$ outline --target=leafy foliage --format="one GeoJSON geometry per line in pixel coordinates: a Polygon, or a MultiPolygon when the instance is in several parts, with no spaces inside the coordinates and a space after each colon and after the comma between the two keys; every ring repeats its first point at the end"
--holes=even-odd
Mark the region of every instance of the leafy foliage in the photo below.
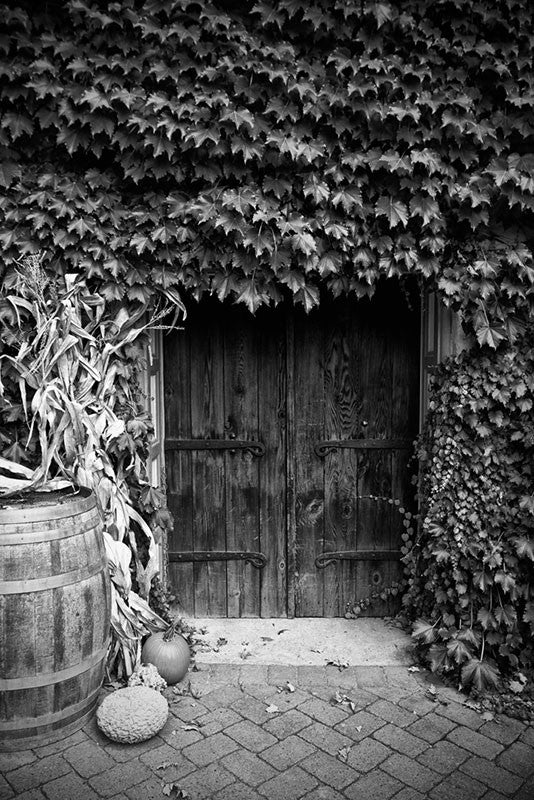
{"type": "Polygon", "coordinates": [[[454,672],[462,683],[480,687],[495,685],[501,674],[533,664],[534,612],[534,349],[530,337],[496,352],[474,348],[443,364],[435,377],[428,418],[418,453],[422,465],[421,500],[422,525],[404,557],[409,585],[403,601],[406,614],[418,619],[413,634],[434,669],[454,672]]]}
{"type": "Polygon", "coordinates": [[[251,2],[167,0],[72,0],[44,5],[43,12],[21,0],[5,10],[5,33],[0,43],[3,112],[0,129],[3,228],[0,237],[7,262],[41,248],[98,282],[105,301],[145,302],[155,286],[183,286],[197,296],[206,291],[244,303],[252,310],[288,295],[308,309],[318,304],[320,285],[333,293],[371,294],[379,276],[417,275],[464,312],[482,344],[493,346],[515,337],[531,313],[534,294],[533,231],[533,20],[528,0],[355,1],[262,0],[251,2]]]}
{"type": "MultiPolygon", "coordinates": [[[[11,492],[58,487],[58,480],[68,478],[67,485],[84,486],[93,491],[104,525],[104,536],[112,582],[112,630],[115,635],[107,665],[131,672],[139,655],[142,635],[166,625],[146,604],[153,578],[158,572],[154,532],[168,524],[161,490],[151,486],[146,473],[151,429],[136,376],[144,360],[143,339],[149,323],[142,321],[143,307],[132,316],[125,306],[117,303],[111,309],[81,276],[70,273],[56,275],[44,269],[38,256],[26,256],[14,270],[8,269],[0,286],[0,417],[3,422],[1,436],[5,458],[0,459],[0,470],[19,473],[22,477],[0,476],[0,490],[11,492]],[[129,565],[134,556],[136,585],[141,597],[133,592],[129,565]],[[25,461],[36,469],[18,466],[25,461]]],[[[151,324],[158,323],[158,309],[153,310],[151,324]]],[[[167,304],[159,311],[159,315],[167,314],[167,304]]]]}

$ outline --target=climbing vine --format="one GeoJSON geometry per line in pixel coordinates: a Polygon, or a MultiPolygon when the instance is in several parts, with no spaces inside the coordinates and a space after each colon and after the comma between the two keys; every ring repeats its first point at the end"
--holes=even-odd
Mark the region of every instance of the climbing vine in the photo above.
{"type": "Polygon", "coordinates": [[[35,5],[26,0],[4,5],[5,32],[0,41],[3,112],[0,123],[3,259],[8,263],[38,248],[98,281],[107,301],[146,302],[153,285],[180,286],[197,296],[207,291],[246,304],[251,311],[289,296],[308,310],[319,303],[320,286],[335,294],[371,295],[380,276],[415,275],[438,290],[474,326],[480,343],[493,346],[517,336],[532,311],[534,292],[533,234],[533,20],[528,0],[383,0],[240,2],[229,0],[197,3],[186,0],[72,0],[35,5]]]}
{"type": "MultiPolygon", "coordinates": [[[[82,274],[112,313],[116,303],[136,315],[161,291],[232,299],[254,310],[289,297],[309,310],[318,304],[323,287],[333,294],[371,295],[380,277],[415,277],[460,312],[482,347],[442,368],[420,453],[425,465],[421,498],[426,512],[419,536],[404,544],[409,575],[407,602],[420,617],[419,638],[429,644],[433,666],[458,670],[465,682],[491,681],[501,666],[515,667],[531,655],[532,611],[532,351],[523,339],[534,311],[534,52],[534,21],[529,0],[244,0],[115,0],[51,0],[38,6],[29,0],[2,4],[3,33],[0,37],[0,193],[2,272],[12,269],[22,255],[45,252],[51,270],[82,274]]],[[[144,453],[150,432],[137,407],[124,410],[128,431],[119,447],[144,453]]],[[[131,351],[123,362],[125,380],[135,370],[139,354],[131,351]]],[[[15,436],[2,441],[3,452],[22,457],[15,436]]],[[[147,491],[139,500],[156,513],[158,500],[147,491]]],[[[2,408],[3,420],[18,425],[16,409],[2,408]]]]}
{"type": "Polygon", "coordinates": [[[531,337],[513,346],[494,352],[467,351],[442,366],[436,375],[425,432],[420,441],[422,523],[417,538],[413,539],[404,558],[410,584],[402,602],[409,617],[417,619],[414,634],[433,669],[455,674],[463,684],[479,688],[498,683],[499,675],[534,665],[534,414],[534,350],[531,337]]]}

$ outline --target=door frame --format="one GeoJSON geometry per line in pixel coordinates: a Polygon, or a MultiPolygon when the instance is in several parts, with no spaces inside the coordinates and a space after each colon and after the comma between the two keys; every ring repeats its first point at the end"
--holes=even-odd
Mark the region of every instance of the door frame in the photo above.
{"type": "MultiPolygon", "coordinates": [[[[459,314],[443,303],[435,292],[424,291],[421,297],[419,359],[420,364],[419,379],[419,430],[422,428],[428,407],[428,386],[433,369],[447,357],[456,355],[468,346],[463,331],[459,314]]],[[[147,350],[146,368],[141,377],[146,400],[146,408],[153,422],[154,434],[149,454],[148,475],[152,484],[166,488],[165,454],[164,449],[165,429],[163,383],[165,365],[163,359],[163,337],[166,333],[160,329],[151,329],[147,350]]],[[[295,586],[297,529],[296,520],[294,459],[295,453],[295,414],[294,393],[288,393],[288,435],[286,451],[287,490],[287,609],[289,618],[295,615],[295,586]]],[[[168,543],[166,535],[157,545],[159,578],[165,588],[168,582],[168,543]]],[[[293,324],[285,326],[288,333],[287,359],[294,360],[293,324]]],[[[288,374],[294,374],[294,363],[287,363],[288,374]]]]}

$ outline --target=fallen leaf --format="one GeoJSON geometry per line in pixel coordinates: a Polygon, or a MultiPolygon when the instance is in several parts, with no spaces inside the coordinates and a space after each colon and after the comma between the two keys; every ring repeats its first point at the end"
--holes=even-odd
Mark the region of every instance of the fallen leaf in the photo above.
{"type": "Polygon", "coordinates": [[[525,684],[520,681],[513,680],[509,680],[509,687],[511,691],[515,694],[519,694],[519,693],[523,692],[524,688],[525,688],[525,684]]]}
{"type": "Polygon", "coordinates": [[[278,631],[277,632],[278,636],[279,635],[283,633],[288,631],[288,629],[282,629],[278,631]]]}
{"type": "Polygon", "coordinates": [[[292,693],[296,691],[296,688],[288,681],[285,688],[289,693],[292,693]]]}
{"type": "Polygon", "coordinates": [[[174,782],[170,783],[162,783],[162,793],[167,796],[171,796],[174,798],[180,798],[182,799],[189,798],[189,794],[184,790],[180,789],[179,785],[174,782]]]}
{"type": "Polygon", "coordinates": [[[188,691],[191,696],[195,699],[199,699],[202,695],[202,690],[193,688],[191,684],[191,682],[189,682],[188,687],[188,691]]]}
{"type": "Polygon", "coordinates": [[[167,768],[176,764],[176,762],[172,762],[168,761],[167,762],[163,762],[155,767],[156,770],[162,770],[167,769],[167,768]]]}
{"type": "Polygon", "coordinates": [[[107,682],[104,684],[105,688],[110,687],[114,689],[120,689],[124,687],[124,683],[122,681],[114,680],[116,681],[111,681],[107,682]]]}
{"type": "Polygon", "coordinates": [[[265,708],[267,709],[265,709],[267,713],[275,713],[279,711],[279,707],[274,704],[270,704],[270,705],[265,708]]]}
{"type": "Polygon", "coordinates": [[[362,725],[358,725],[360,726],[356,726],[356,730],[359,734],[360,733],[362,729],[362,725]]]}
{"type": "Polygon", "coordinates": [[[342,762],[346,763],[351,749],[350,747],[345,747],[338,750],[338,757],[342,762]]]}
{"type": "Polygon", "coordinates": [[[182,724],[181,729],[185,731],[193,731],[200,732],[199,730],[199,726],[195,724],[189,724],[187,725],[183,725],[182,724]]]}
{"type": "Polygon", "coordinates": [[[486,721],[491,721],[495,720],[495,715],[494,713],[490,711],[485,711],[480,717],[486,721]]]}
{"type": "Polygon", "coordinates": [[[262,641],[266,642],[270,641],[274,641],[272,637],[264,636],[262,636],[261,639],[262,641]]]}
{"type": "Polygon", "coordinates": [[[330,701],[331,705],[338,704],[348,705],[351,709],[353,713],[356,711],[356,704],[351,698],[346,695],[341,694],[338,689],[335,694],[330,701]]]}
{"type": "Polygon", "coordinates": [[[466,707],[476,711],[480,711],[482,709],[481,708],[479,704],[469,700],[466,700],[463,705],[466,707]]]}
{"type": "Polygon", "coordinates": [[[220,637],[217,641],[217,646],[220,647],[226,645],[228,643],[226,638],[222,637],[220,637]]]}
{"type": "Polygon", "coordinates": [[[338,659],[327,660],[327,665],[332,665],[337,667],[341,671],[349,667],[349,662],[344,660],[338,659]]]}
{"type": "Polygon", "coordinates": [[[415,666],[411,666],[408,668],[408,672],[414,673],[416,672],[420,672],[420,668],[419,667],[414,665],[415,666]]]}
{"type": "Polygon", "coordinates": [[[250,657],[251,656],[251,652],[245,648],[239,653],[240,658],[244,659],[243,660],[250,657]]]}
{"type": "Polygon", "coordinates": [[[311,648],[311,652],[319,653],[323,653],[324,652],[324,648],[311,648]]]}

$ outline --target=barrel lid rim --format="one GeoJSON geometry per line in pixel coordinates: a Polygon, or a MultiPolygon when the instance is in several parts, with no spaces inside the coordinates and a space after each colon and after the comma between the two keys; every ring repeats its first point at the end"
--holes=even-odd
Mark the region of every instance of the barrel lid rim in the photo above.
{"type": "Polygon", "coordinates": [[[94,492],[85,487],[76,487],[67,494],[58,497],[58,493],[36,492],[29,492],[27,497],[31,497],[32,502],[28,502],[24,496],[12,497],[0,499],[0,514],[4,521],[8,521],[15,518],[19,521],[29,521],[42,519],[44,514],[54,519],[81,513],[93,508],[96,503],[94,492]]]}

